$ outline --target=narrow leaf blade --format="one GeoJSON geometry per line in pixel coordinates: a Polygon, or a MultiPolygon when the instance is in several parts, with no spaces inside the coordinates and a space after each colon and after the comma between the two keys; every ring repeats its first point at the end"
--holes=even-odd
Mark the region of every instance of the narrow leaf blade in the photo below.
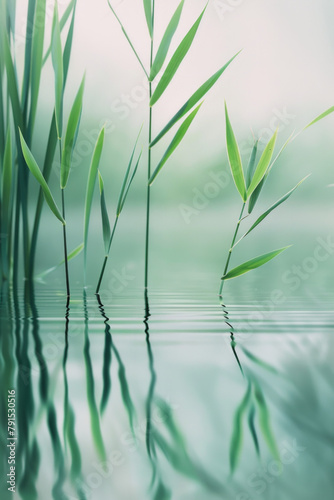
{"type": "Polygon", "coordinates": [[[151,39],[153,35],[153,30],[152,11],[152,0],[143,0],[145,15],[148,28],[151,39]]]}
{"type": "Polygon", "coordinates": [[[9,220],[11,191],[12,187],[12,153],[11,134],[8,128],[7,135],[6,144],[4,154],[3,164],[2,181],[1,211],[2,213],[2,223],[4,228],[7,228],[9,220]]]}
{"type": "Polygon", "coordinates": [[[270,172],[274,165],[280,157],[283,152],[287,146],[293,139],[293,137],[294,133],[293,132],[284,144],[270,165],[261,181],[250,196],[248,206],[248,213],[251,214],[255,206],[260,195],[267,178],[270,172]]]}
{"type": "Polygon", "coordinates": [[[164,34],[156,55],[151,69],[150,76],[150,80],[152,82],[161,69],[167,56],[169,48],[175,33],[179,24],[180,19],[182,12],[185,0],[181,0],[175,12],[168,25],[164,34]]]}
{"type": "MultiPolygon", "coordinates": [[[[53,267],[49,268],[36,276],[35,279],[39,281],[43,281],[43,279],[54,271],[61,267],[62,267],[65,262],[65,259],[63,259],[55,266],[51,266],[53,267]]],[[[79,245],[73,250],[68,254],[67,260],[69,261],[73,259],[82,253],[84,246],[82,242],[80,245],[79,245]]]]}
{"type": "Polygon", "coordinates": [[[122,209],[123,202],[124,194],[126,191],[128,180],[129,178],[132,165],[135,152],[138,142],[142,129],[142,127],[141,127],[135,142],[131,155],[129,162],[123,181],[119,197],[116,211],[118,216],[119,215],[122,209]]]}
{"type": "Polygon", "coordinates": [[[107,208],[105,198],[104,188],[104,184],[102,176],[100,172],[98,173],[99,177],[100,198],[101,212],[102,226],[103,232],[103,236],[105,251],[105,255],[109,254],[108,253],[109,241],[110,241],[111,233],[110,223],[107,208]]]}
{"type": "Polygon", "coordinates": [[[257,166],[255,171],[251,182],[247,190],[247,199],[249,198],[264,177],[269,166],[273,155],[274,149],[276,142],[278,131],[277,129],[269,141],[265,148],[257,166]]]}
{"type": "Polygon", "coordinates": [[[258,226],[270,213],[287,200],[300,185],[302,183],[309,177],[309,175],[304,178],[292,189],[282,197],[263,213],[255,222],[242,238],[246,236],[258,226]]]}
{"type": "Polygon", "coordinates": [[[86,194],[85,207],[84,232],[84,260],[86,266],[87,249],[88,233],[90,216],[93,198],[94,190],[96,182],[97,174],[102,152],[105,132],[105,128],[103,127],[99,134],[94,150],[90,167],[89,171],[86,194]]]}
{"type": "Polygon", "coordinates": [[[262,266],[277,256],[288,248],[290,247],[288,246],[278,250],[267,253],[253,259],[249,260],[233,269],[223,276],[221,280],[228,280],[237,277],[246,273],[252,270],[262,266]]]}
{"type": "Polygon", "coordinates": [[[56,217],[65,225],[65,222],[55,202],[51,192],[44,178],[42,173],[39,168],[36,161],[33,156],[25,141],[20,130],[20,137],[22,152],[27,165],[29,169],[33,175],[39,183],[43,191],[44,196],[47,203],[49,207],[56,217]]]}
{"type": "Polygon", "coordinates": [[[66,186],[70,172],[72,156],[78,132],[82,112],[83,92],[84,94],[85,76],[82,81],[72,107],[69,117],[65,136],[64,145],[62,153],[61,169],[60,176],[60,185],[63,190],[66,186]]]}
{"type": "Polygon", "coordinates": [[[218,80],[227,68],[240,52],[238,52],[221,68],[213,75],[200,86],[195,92],[173,117],[155,139],[151,142],[150,147],[152,147],[158,143],[172,127],[196,105],[206,94],[214,85],[218,80]]]}
{"type": "MultiPolygon", "coordinates": [[[[77,0],[71,0],[71,1],[65,11],[60,20],[60,30],[62,31],[66,24],[66,23],[75,7],[77,2],[77,0]]],[[[44,54],[42,65],[44,66],[51,53],[52,46],[52,42],[44,54]]]]}
{"type": "Polygon", "coordinates": [[[130,179],[128,183],[125,191],[119,208],[117,212],[117,216],[119,216],[122,211],[128,194],[132,183],[136,174],[140,161],[142,154],[142,152],[141,152],[136,163],[130,179]]]}
{"type": "Polygon", "coordinates": [[[36,114],[42,68],[43,52],[45,25],[46,0],[37,0],[36,4],[32,38],[31,61],[30,84],[31,88],[29,125],[30,133],[31,135],[34,126],[36,114]]]}
{"type": "Polygon", "coordinates": [[[205,11],[206,6],[196,21],[182,41],[176,50],[159,82],[153,95],[150,102],[150,106],[153,106],[157,102],[164,92],[173,78],[176,72],[190,48],[192,44],[205,11]]]}
{"type": "Polygon", "coordinates": [[[251,180],[254,174],[256,158],[258,146],[258,139],[254,144],[249,161],[248,168],[247,166],[246,186],[248,188],[251,182],[251,180]]]}
{"type": "Polygon", "coordinates": [[[334,105],[327,110],[321,114],[312,121],[307,125],[305,126],[303,130],[305,130],[314,124],[318,122],[329,115],[330,114],[334,112],[334,105]]]}
{"type": "Polygon", "coordinates": [[[55,76],[55,110],[58,138],[61,138],[62,134],[63,108],[63,85],[64,81],[63,66],[63,57],[61,41],[57,2],[55,5],[53,21],[52,34],[52,60],[55,76]]]}
{"type": "Polygon", "coordinates": [[[169,146],[160,162],[152,175],[149,180],[149,184],[151,185],[164,165],[175,150],[178,146],[184,137],[191,124],[199,110],[202,104],[196,107],[194,111],[186,118],[178,130],[169,146]]]}
{"type": "Polygon", "coordinates": [[[239,148],[235,137],[231,123],[229,117],[226,102],[225,105],[226,129],[226,140],[228,156],[230,166],[233,178],[236,186],[243,200],[246,201],[246,188],[244,174],[241,159],[239,148]]]}

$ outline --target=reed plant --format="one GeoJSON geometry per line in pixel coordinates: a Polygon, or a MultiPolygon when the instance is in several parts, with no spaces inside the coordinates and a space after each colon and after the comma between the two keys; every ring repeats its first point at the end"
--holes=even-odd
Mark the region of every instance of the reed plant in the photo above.
{"type": "MultiPolygon", "coordinates": [[[[48,45],[45,39],[45,28],[47,12],[46,0],[29,0],[27,18],[27,30],[25,34],[23,77],[19,82],[19,72],[17,66],[16,2],[1,0],[0,7],[0,79],[1,83],[0,102],[0,119],[1,211],[1,279],[10,281],[17,287],[20,267],[21,247],[23,256],[23,268],[24,276],[27,280],[33,278],[39,228],[46,190],[41,187],[35,208],[32,231],[29,230],[28,205],[33,201],[29,199],[29,171],[26,167],[23,150],[31,152],[37,115],[42,71],[51,54],[55,64],[56,39],[60,41],[60,33],[69,23],[63,55],[62,76],[62,87],[60,92],[60,77],[58,83],[58,97],[64,91],[70,62],[77,0],[71,1],[59,21],[56,8],[53,23],[52,36],[48,45]]],[[[42,172],[47,183],[51,172],[57,143],[57,131],[60,125],[59,114],[54,113],[50,125],[42,172]]]]}
{"type": "Polygon", "coordinates": [[[191,47],[206,10],[207,4],[184,37],[173,54],[166,63],[172,41],[177,31],[184,6],[186,0],[181,0],[166,28],[156,51],[155,48],[156,43],[155,34],[155,0],[143,0],[143,4],[150,42],[149,53],[149,67],[145,65],[140,57],[125,28],[110,1],[108,0],[109,7],[120,26],[131,48],[147,79],[149,91],[147,160],[146,222],[145,241],[145,275],[144,280],[145,290],[148,286],[149,250],[151,201],[151,186],[161,169],[180,144],[201,107],[203,98],[218,80],[237,55],[235,55],[214,74],[209,78],[198,88],[158,134],[153,137],[153,113],[156,103],[162,98],[191,47]],[[184,117],[186,117],[179,127],[161,159],[153,169],[153,147],[184,117]]]}
{"type": "Polygon", "coordinates": [[[285,142],[275,157],[274,151],[278,134],[278,128],[274,133],[266,145],[259,159],[258,158],[258,140],[255,140],[249,160],[247,168],[244,169],[238,144],[230,120],[226,103],[225,104],[226,136],[227,153],[233,179],[237,190],[242,200],[241,210],[236,225],[226,260],[219,290],[219,295],[221,299],[225,281],[238,277],[248,272],[264,265],[279,255],[288,248],[288,246],[263,254],[245,262],[230,270],[229,269],[230,262],[234,248],[246,237],[265,219],[278,207],[290,198],[295,191],[309,176],[304,178],[260,215],[238,240],[238,236],[242,223],[251,215],[258,201],[270,173],[275,164],[289,143],[296,139],[302,131],[308,128],[327,116],[334,111],[333,106],[317,117],[297,134],[292,134],[285,142]],[[245,215],[246,208],[248,213],[245,215]]]}

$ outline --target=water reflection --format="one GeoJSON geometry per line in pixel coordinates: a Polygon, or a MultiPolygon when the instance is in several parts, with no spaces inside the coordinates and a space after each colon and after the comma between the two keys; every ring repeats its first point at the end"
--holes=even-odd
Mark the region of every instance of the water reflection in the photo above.
{"type": "MultiPolygon", "coordinates": [[[[64,306],[64,316],[50,320],[39,312],[44,300],[35,294],[33,286],[27,284],[23,296],[4,287],[1,291],[0,373],[1,377],[1,442],[5,450],[7,439],[7,390],[16,389],[17,421],[16,472],[17,498],[27,499],[83,500],[114,497],[118,500],[133,498],[192,500],[208,499],[247,500],[255,498],[278,500],[282,497],[313,500],[308,478],[313,450],[320,454],[322,470],[327,472],[333,457],[334,435],[323,400],[334,408],[333,369],[328,360],[331,344],[323,352],[324,358],[311,368],[299,355],[300,341],[293,336],[279,337],[273,355],[273,339],[255,333],[245,339],[234,326],[234,311],[222,304],[219,310],[222,334],[208,335],[205,331],[184,337],[183,310],[179,313],[180,337],[159,334],[159,322],[167,321],[162,298],[144,296],[141,316],[119,316],[120,308],[112,303],[104,304],[102,298],[85,293],[64,306]],[[309,485],[296,491],[293,478],[296,473],[309,485]],[[288,467],[281,456],[287,456],[290,447],[296,458],[288,467]],[[221,339],[229,341],[228,348],[221,350],[221,339]],[[51,350],[50,339],[56,339],[51,350]]],[[[218,310],[198,305],[196,314],[202,314],[201,322],[218,320],[218,310]]],[[[7,458],[5,451],[1,461],[2,489],[6,490],[7,458]]],[[[305,348],[306,337],[303,337],[305,359],[315,359],[315,343],[305,348]]],[[[333,480],[327,475],[323,482],[323,491],[328,495],[333,489],[333,480]]],[[[187,311],[188,330],[192,329],[193,304],[187,311]]],[[[326,336],[318,332],[323,343],[326,336]]]]}

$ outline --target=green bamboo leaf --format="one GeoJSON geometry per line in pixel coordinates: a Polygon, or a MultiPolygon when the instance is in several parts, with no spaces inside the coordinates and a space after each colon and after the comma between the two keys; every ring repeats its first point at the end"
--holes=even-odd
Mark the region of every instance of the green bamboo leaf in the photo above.
{"type": "Polygon", "coordinates": [[[49,207],[54,214],[62,223],[64,225],[66,224],[65,221],[61,215],[59,210],[55,202],[51,192],[44,178],[42,173],[39,168],[37,163],[32,154],[26,143],[20,129],[20,139],[22,151],[24,158],[29,169],[33,175],[39,183],[43,191],[44,196],[47,203],[49,207]]]}
{"type": "Polygon", "coordinates": [[[190,48],[194,39],[201,21],[205,12],[206,6],[196,21],[182,41],[176,50],[169,63],[157,86],[155,91],[150,101],[150,106],[153,106],[159,99],[166,89],[173,78],[176,72],[190,48]]]}
{"type": "Polygon", "coordinates": [[[78,133],[79,127],[82,112],[83,92],[84,94],[85,77],[84,76],[75,99],[69,116],[65,137],[64,144],[62,152],[62,156],[60,178],[60,186],[62,190],[66,187],[70,172],[72,157],[78,133]]]}
{"type": "MultiPolygon", "coordinates": [[[[65,262],[65,259],[62,259],[58,264],[49,268],[41,273],[37,275],[35,279],[42,282],[45,277],[61,267],[62,267],[65,262]]],[[[67,259],[69,261],[70,261],[82,253],[84,247],[84,243],[82,243],[78,246],[68,254],[67,259]]]]}
{"type": "Polygon", "coordinates": [[[16,0],[7,0],[7,7],[10,30],[13,35],[15,35],[15,30],[16,10],[16,0]]]}
{"type": "MultiPolygon", "coordinates": [[[[5,111],[3,98],[3,94],[4,93],[0,92],[0,151],[3,152],[5,148],[5,121],[4,123],[5,117],[5,111]]],[[[0,87],[3,88],[3,74],[4,72],[3,59],[4,58],[0,57],[0,87]]],[[[1,52],[0,55],[1,57],[1,52]]]]}
{"type": "Polygon", "coordinates": [[[109,243],[111,235],[111,231],[108,213],[106,205],[104,190],[104,184],[102,176],[100,172],[98,172],[99,180],[100,197],[101,211],[102,226],[103,232],[103,237],[105,249],[105,254],[107,255],[108,253],[109,243]]]}
{"type": "MultiPolygon", "coordinates": [[[[129,185],[128,184],[131,169],[133,162],[135,152],[138,142],[143,126],[141,126],[140,130],[136,139],[132,152],[126,172],[123,181],[118,201],[116,212],[117,216],[120,214],[124,205],[126,196],[133,179],[134,175],[131,177],[129,185]]],[[[134,174],[135,174],[138,166],[139,160],[138,160],[137,164],[134,170],[134,174]]]]}
{"type": "Polygon", "coordinates": [[[8,36],[5,30],[1,30],[0,38],[2,34],[2,38],[0,46],[0,50],[2,49],[3,53],[3,57],[5,65],[7,77],[7,86],[12,108],[13,115],[15,127],[15,131],[19,128],[23,131],[23,117],[21,109],[16,75],[10,49],[9,43],[8,36]]]}
{"type": "Polygon", "coordinates": [[[140,153],[134,168],[130,179],[126,187],[122,200],[117,212],[117,217],[119,216],[122,211],[128,194],[132,183],[136,174],[140,161],[142,154],[142,152],[140,152],[140,153]]]}
{"type": "Polygon", "coordinates": [[[200,103],[200,105],[196,107],[194,111],[186,118],[178,130],[160,162],[154,172],[151,176],[149,180],[149,185],[151,185],[164,165],[175,150],[178,146],[184,137],[191,124],[203,103],[200,103]]]}
{"type": "Polygon", "coordinates": [[[32,135],[36,115],[42,69],[43,51],[45,27],[46,0],[37,0],[36,3],[32,37],[31,58],[30,87],[30,108],[29,125],[30,135],[32,135]]]}
{"type": "Polygon", "coordinates": [[[267,178],[270,172],[274,165],[280,157],[283,152],[289,143],[293,140],[294,132],[289,136],[289,137],[286,142],[285,142],[276,156],[273,161],[272,161],[263,178],[251,195],[249,199],[248,208],[248,213],[251,214],[255,206],[260,195],[267,178]]]}
{"type": "Polygon", "coordinates": [[[332,107],[331,107],[327,110],[321,114],[307,125],[305,126],[303,130],[305,130],[314,124],[326,117],[330,114],[334,112],[334,106],[332,107]]]}
{"type": "Polygon", "coordinates": [[[150,147],[152,147],[159,142],[170,129],[185,115],[200,101],[213,86],[218,80],[227,68],[240,52],[238,52],[221,68],[205,82],[197,90],[180,109],[157,136],[150,144],[150,147]]]}
{"type": "Polygon", "coordinates": [[[69,66],[73,40],[74,30],[75,19],[76,11],[77,1],[75,0],[73,7],[73,9],[71,21],[66,41],[64,48],[63,56],[64,76],[64,88],[67,80],[68,70],[69,66]]]}
{"type": "Polygon", "coordinates": [[[263,393],[260,387],[256,381],[255,384],[255,397],[259,412],[259,420],[261,431],[270,451],[275,459],[281,464],[280,455],[274,434],[271,425],[269,412],[267,407],[263,393]]]}
{"type": "Polygon", "coordinates": [[[254,223],[251,227],[242,237],[238,242],[238,243],[252,231],[274,210],[280,205],[286,201],[300,185],[302,183],[309,177],[309,175],[304,178],[292,189],[282,197],[263,213],[254,223]]]}
{"type": "Polygon", "coordinates": [[[56,122],[58,138],[60,139],[62,135],[63,107],[63,90],[64,78],[63,57],[61,41],[59,20],[57,3],[55,3],[52,31],[52,60],[55,76],[55,108],[56,122]]]}
{"type": "Polygon", "coordinates": [[[231,474],[233,474],[239,462],[241,454],[243,442],[243,420],[246,412],[249,405],[251,393],[251,387],[249,384],[245,395],[237,409],[234,416],[233,430],[230,445],[230,466],[231,474]]]}
{"type": "Polygon", "coordinates": [[[10,210],[10,202],[12,186],[12,152],[11,135],[10,130],[8,127],[6,143],[4,154],[3,162],[2,183],[2,192],[1,199],[2,207],[1,205],[2,217],[2,223],[4,228],[7,229],[3,232],[7,232],[10,210]]]}
{"type": "Polygon", "coordinates": [[[233,130],[229,117],[226,102],[225,103],[226,131],[226,140],[229,162],[233,178],[236,186],[243,200],[246,201],[246,188],[244,175],[240,153],[239,149],[233,130]]]}
{"type": "Polygon", "coordinates": [[[179,24],[180,19],[182,12],[185,0],[181,0],[171,20],[166,29],[154,60],[151,70],[150,75],[150,80],[152,82],[161,69],[167,56],[172,40],[179,24]]]}
{"type": "Polygon", "coordinates": [[[255,171],[251,182],[247,190],[246,200],[248,199],[262,180],[270,164],[273,154],[278,132],[278,129],[277,129],[268,143],[265,148],[257,166],[255,171]]]}
{"type": "MultiPolygon", "coordinates": [[[[65,26],[67,21],[71,15],[72,11],[74,11],[76,6],[77,0],[71,0],[71,1],[65,11],[60,20],[60,31],[62,31],[65,26]]],[[[50,44],[50,45],[46,51],[44,56],[43,58],[42,65],[44,66],[47,60],[51,53],[52,44],[50,44]]],[[[70,32],[72,30],[69,30],[69,34],[70,32]]],[[[65,66],[65,61],[64,63],[64,68],[65,66]]],[[[73,20],[73,15],[72,18],[73,20]]]]}
{"type": "Polygon", "coordinates": [[[35,12],[36,0],[28,0],[27,21],[25,34],[24,67],[23,73],[22,94],[22,109],[25,116],[27,111],[28,105],[29,88],[31,67],[32,41],[31,31],[31,27],[34,26],[34,18],[35,12]]]}
{"type": "Polygon", "coordinates": [[[97,174],[102,152],[104,140],[105,130],[105,126],[101,130],[97,139],[93,154],[89,171],[86,194],[85,207],[84,234],[84,266],[86,269],[87,249],[89,223],[92,204],[95,184],[96,182],[97,174]]]}
{"type": "Polygon", "coordinates": [[[153,25],[152,6],[152,0],[143,0],[145,15],[148,28],[151,39],[153,36],[153,25]]]}
{"type": "Polygon", "coordinates": [[[222,280],[228,280],[239,276],[244,274],[265,264],[277,256],[289,247],[289,246],[267,253],[255,258],[248,261],[238,266],[230,271],[222,277],[222,280]]]}
{"type": "Polygon", "coordinates": [[[250,184],[253,177],[256,163],[256,158],[258,146],[258,139],[254,144],[249,161],[248,167],[247,168],[246,183],[246,187],[248,188],[250,184]]]}

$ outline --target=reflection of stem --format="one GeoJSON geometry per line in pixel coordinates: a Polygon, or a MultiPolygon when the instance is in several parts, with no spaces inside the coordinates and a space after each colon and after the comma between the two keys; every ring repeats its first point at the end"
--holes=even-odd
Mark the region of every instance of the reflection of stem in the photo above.
{"type": "Polygon", "coordinates": [[[86,291],[84,288],[83,302],[84,300],[84,319],[85,329],[84,358],[86,369],[86,375],[87,397],[90,414],[91,426],[92,433],[95,446],[101,460],[105,460],[106,454],[103,438],[100,425],[100,421],[95,398],[95,387],[93,369],[90,354],[89,327],[89,322],[86,291]]]}
{"type": "Polygon", "coordinates": [[[81,500],[86,500],[86,496],[81,487],[82,480],[81,467],[82,466],[80,449],[77,440],[75,433],[75,415],[72,407],[69,401],[69,392],[66,368],[68,356],[69,342],[68,343],[69,325],[69,319],[70,311],[69,300],[66,307],[65,320],[65,340],[63,360],[62,367],[63,365],[64,387],[64,411],[63,434],[65,447],[65,451],[68,443],[71,453],[72,464],[71,465],[71,480],[77,491],[78,497],[81,500]]]}
{"type": "Polygon", "coordinates": [[[111,328],[109,324],[109,319],[105,313],[104,307],[101,300],[99,295],[97,294],[97,298],[99,306],[99,309],[104,320],[105,328],[105,339],[104,354],[103,371],[103,390],[100,405],[100,413],[103,414],[106,408],[111,390],[111,381],[110,372],[112,357],[112,343],[111,328]]]}
{"type": "Polygon", "coordinates": [[[152,350],[150,342],[149,325],[149,320],[150,314],[148,297],[146,289],[145,292],[145,316],[144,320],[145,328],[146,340],[149,363],[149,368],[151,377],[149,389],[146,404],[146,416],[147,420],[146,429],[146,446],[148,454],[152,461],[152,451],[155,455],[153,444],[151,440],[152,434],[152,420],[151,416],[152,412],[152,405],[153,401],[156,382],[156,373],[154,367],[154,359],[152,350]]]}
{"type": "Polygon", "coordinates": [[[104,320],[105,328],[105,349],[104,358],[103,375],[104,385],[100,408],[101,413],[103,412],[107,404],[110,392],[111,383],[110,376],[111,352],[113,352],[117,361],[119,367],[118,371],[118,375],[121,391],[122,399],[127,412],[132,433],[134,436],[134,421],[136,417],[136,413],[134,405],[132,401],[127,380],[126,371],[125,366],[119,353],[112,339],[111,332],[110,321],[105,312],[100,296],[97,293],[97,298],[101,314],[104,320]]]}
{"type": "Polygon", "coordinates": [[[240,360],[236,351],[236,348],[237,344],[235,340],[234,333],[234,328],[230,322],[229,315],[229,313],[225,305],[221,302],[221,305],[223,309],[224,313],[225,322],[230,329],[231,347],[232,350],[239,367],[242,374],[244,377],[244,373],[240,360]]]}
{"type": "MultiPolygon", "coordinates": [[[[223,276],[227,273],[233,249],[237,236],[241,222],[244,211],[246,204],[247,203],[243,203],[241,212],[236,227],[232,241],[230,247],[228,254],[227,259],[223,273],[223,276]]],[[[219,295],[221,298],[225,281],[221,280],[219,295]]]]}

